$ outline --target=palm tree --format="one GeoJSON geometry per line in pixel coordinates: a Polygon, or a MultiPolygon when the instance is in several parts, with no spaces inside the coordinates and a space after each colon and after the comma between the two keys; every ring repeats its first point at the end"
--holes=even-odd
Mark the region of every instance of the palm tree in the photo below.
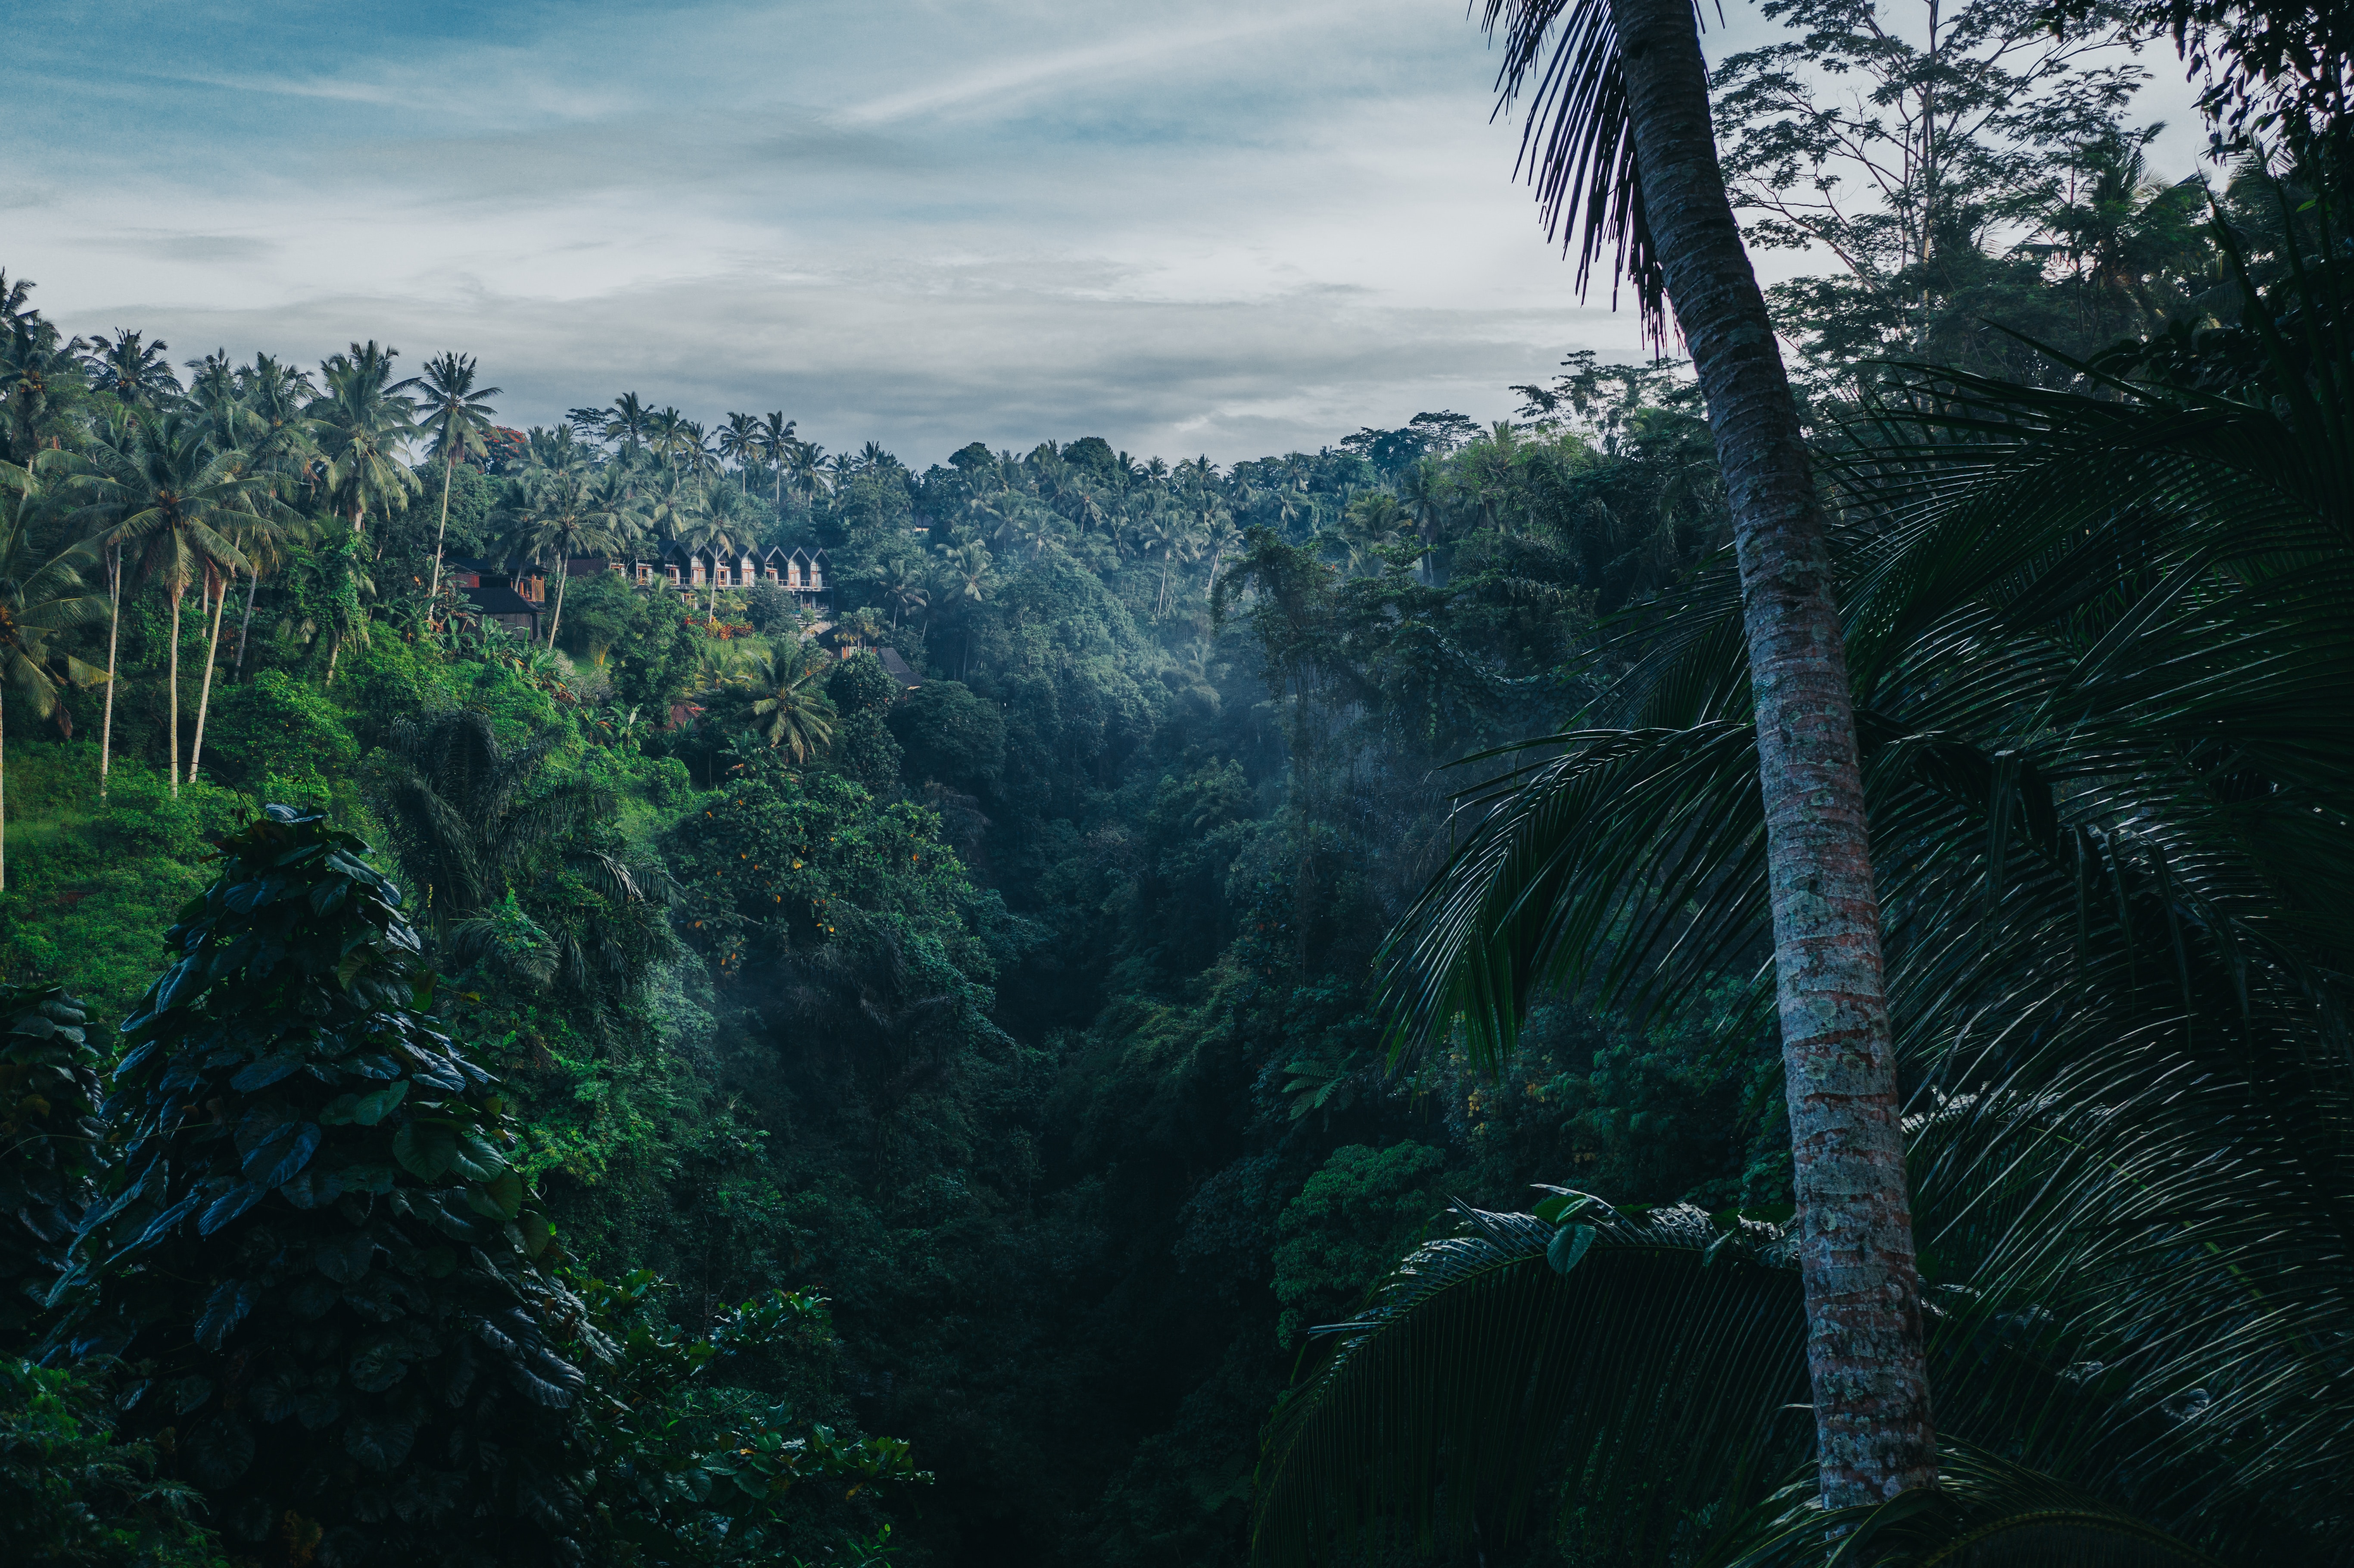
{"type": "MultiPolygon", "coordinates": [[[[45,445],[58,450],[72,429],[74,407],[85,393],[86,367],[79,356],[80,339],[61,339],[54,326],[34,313],[10,323],[0,344],[0,432],[5,435],[5,451],[28,458],[45,445]]],[[[16,289],[30,287],[20,281],[16,289]]]]}
{"type": "Polygon", "coordinates": [[[758,459],[761,447],[758,423],[752,415],[730,411],[717,439],[717,451],[720,458],[735,460],[739,471],[739,488],[748,493],[748,471],[750,464],[758,459]]]}
{"type": "MultiPolygon", "coordinates": [[[[579,777],[551,780],[547,766],[565,737],[553,730],[519,747],[504,747],[487,715],[463,711],[397,724],[385,757],[372,768],[366,791],[402,870],[416,891],[423,924],[463,962],[480,959],[493,949],[494,916],[534,862],[557,853],[631,905],[643,903],[657,875],[592,850],[567,850],[566,842],[578,828],[610,813],[610,790],[579,777]]],[[[585,955],[573,955],[577,979],[585,955]]]]}
{"type": "Polygon", "coordinates": [[[726,560],[735,548],[733,528],[729,520],[707,509],[698,520],[690,547],[694,552],[708,557],[706,620],[716,624],[718,581],[726,560]]]}
{"type": "Polygon", "coordinates": [[[794,436],[797,421],[786,419],[779,409],[767,414],[760,423],[756,438],[758,456],[772,469],[775,484],[773,504],[780,514],[788,462],[799,446],[794,436]]]}
{"type": "Polygon", "coordinates": [[[903,615],[928,606],[929,597],[919,562],[904,556],[894,556],[869,569],[869,574],[893,609],[892,625],[895,631],[898,627],[903,615]]]}
{"type": "MultiPolygon", "coordinates": [[[[199,422],[190,416],[138,409],[113,437],[94,443],[89,454],[95,471],[77,477],[76,486],[90,499],[79,514],[90,529],[93,546],[113,559],[108,682],[111,692],[122,553],[132,555],[140,577],[161,581],[171,606],[168,683],[170,781],[175,798],[179,788],[179,630],[185,591],[192,583],[246,565],[231,535],[253,515],[248,505],[263,481],[250,472],[246,451],[212,451],[199,422]]],[[[111,757],[111,698],[101,751],[101,791],[111,757]]]]}
{"type": "Polygon", "coordinates": [[[690,441],[688,431],[690,422],[680,409],[673,406],[667,406],[647,417],[647,445],[658,458],[673,462],[685,452],[690,441]]]}
{"type": "MultiPolygon", "coordinates": [[[[939,551],[942,598],[967,605],[983,602],[987,598],[993,565],[986,546],[975,539],[960,546],[943,546],[939,551]]],[[[968,673],[972,652],[973,630],[970,617],[966,619],[961,661],[968,673]]]]}
{"type": "MultiPolygon", "coordinates": [[[[1584,281],[1596,258],[1609,255],[1631,279],[1639,306],[1655,334],[1671,305],[1705,397],[1733,514],[1763,801],[1783,1052],[1795,1157],[1813,1397],[1823,1499],[1834,1508],[1877,1500],[1935,1481],[1935,1453],[1922,1336],[1923,1309],[1899,1124],[1899,1100],[1853,709],[1829,567],[1826,526],[1787,373],[1717,164],[1696,14],[1689,0],[1487,0],[1484,26],[1503,32],[1502,102],[1531,91],[1524,145],[1547,223],[1570,219],[1584,281]]],[[[1475,1057],[1490,1062],[1512,1038],[1508,1009],[1495,1006],[1502,971],[1453,967],[1418,972],[1401,1039],[1428,1040],[1463,1016],[1475,1057]]]]}
{"type": "Polygon", "coordinates": [[[1140,527],[1141,549],[1145,555],[1160,554],[1162,563],[1156,599],[1155,620],[1165,613],[1168,601],[1168,581],[1170,570],[1174,561],[1186,555],[1190,543],[1190,533],[1181,514],[1163,507],[1149,514],[1140,527]]]}
{"type": "Polygon", "coordinates": [[[145,343],[142,332],[118,329],[111,339],[93,344],[88,360],[93,383],[100,390],[112,394],[122,404],[154,410],[167,406],[181,397],[181,385],[168,360],[168,344],[161,340],[145,343]]]}
{"type": "Polygon", "coordinates": [[[1345,529],[1339,535],[1345,549],[1345,569],[1353,575],[1369,561],[1378,561],[1378,550],[1396,542],[1409,518],[1394,494],[1385,491],[1368,491],[1351,500],[1344,510],[1345,529]]]}
{"type": "Polygon", "coordinates": [[[208,438],[218,450],[241,448],[247,444],[247,416],[239,373],[223,348],[185,364],[193,373],[186,394],[188,404],[207,422],[208,438]]]}
{"type": "MultiPolygon", "coordinates": [[[[2248,1560],[2339,1560],[2354,1410],[2333,1336],[2354,1280],[2343,1238],[2354,1176],[2343,1152],[2354,1072],[2340,1051],[2354,939],[2321,912],[2342,903],[2354,743],[2336,699],[2354,643],[2354,374],[2342,358],[2292,348],[2276,322],[2335,334],[2349,308],[2339,282],[2317,269],[2291,279],[2181,361],[2171,339],[2148,344],[2138,377],[2098,376],[2078,393],[1921,372],[1905,418],[1858,428],[1831,472],[1851,528],[1829,555],[1865,754],[1900,1057],[1919,1085],[1909,1133],[1922,1230],[1944,1276],[1929,1360],[1944,1427],[2052,1477],[1975,1467],[1866,1520],[1960,1538],[2070,1488],[2077,1527],[2118,1535],[2117,1507],[2248,1560]]],[[[1402,996],[1418,1007],[1452,983],[1482,1030],[1506,1030],[1532,987],[1600,981],[1608,995],[1685,995],[1774,922],[1754,682],[1741,665],[1744,580],[1724,569],[1690,588],[1670,644],[1651,649],[1596,709],[1623,727],[1573,730],[1472,803],[1477,827],[1395,940],[1402,996]]],[[[1459,1336],[1417,1326],[1425,1368],[1457,1388],[1500,1391],[1534,1349],[1559,1368],[1580,1329],[1548,1304],[1495,1363],[1448,1358],[1459,1336]]],[[[1612,1347],[1626,1414],[1722,1332],[1639,1304],[1659,1340],[1612,1347]]],[[[1572,1198],[1538,1213],[1553,1277],[1604,1245],[1606,1210],[1572,1198]]],[[[1802,1298],[1759,1321],[1689,1268],[1692,1307],[1781,1347],[1809,1337],[1802,1298]]],[[[1389,1410],[1395,1380],[1311,1398],[1351,1430],[1389,1410]]],[[[1819,1510],[1776,1526],[1800,1554],[1859,1516],[1819,1510]]],[[[1335,1376],[1379,1375],[1381,1330],[1341,1351],[1335,1376]]],[[[1398,1319],[1475,1299],[1447,1285],[1397,1305],[1398,1319]]],[[[1351,1462],[1302,1428],[1303,1477],[1351,1462]]],[[[1518,1266],[1499,1253],[1476,1268],[1503,1301],[1518,1266]]],[[[1497,1220],[1488,1239],[1518,1256],[1526,1228],[1497,1220]]],[[[1596,1445],[1649,1439],[1588,1425],[1596,1445]]],[[[1430,1256],[1415,1272],[1471,1284],[1430,1256]]]]}
{"type": "Polygon", "coordinates": [[[635,392],[626,392],[617,398],[610,410],[610,418],[604,428],[605,438],[617,441],[625,454],[634,457],[645,447],[653,416],[635,392]]]}
{"type": "Polygon", "coordinates": [[[417,431],[414,405],[406,394],[413,381],[393,382],[390,374],[398,351],[369,340],[322,363],[321,376],[324,390],[306,409],[323,456],[323,478],[337,514],[349,518],[355,531],[365,534],[368,511],[390,512],[405,505],[408,495],[421,487],[404,460],[405,444],[417,431]]]}
{"type": "Polygon", "coordinates": [[[1214,514],[1206,534],[1199,546],[1209,554],[1210,561],[1204,582],[1204,598],[1214,598],[1221,569],[1227,555],[1237,552],[1245,542],[1245,535],[1234,524],[1230,515],[1221,508],[1214,514]]]}
{"type": "Polygon", "coordinates": [[[512,526],[510,537],[517,552],[529,559],[551,562],[559,587],[548,630],[546,647],[553,651],[558,632],[569,575],[568,558],[618,552],[624,543],[624,519],[584,462],[535,467],[511,483],[506,509],[512,526]]]}
{"type": "Polygon", "coordinates": [[[811,643],[796,639],[771,652],[748,673],[755,688],[762,694],[752,706],[758,728],[772,748],[782,748],[797,764],[807,761],[829,746],[836,714],[822,687],[830,670],[828,660],[811,643]]]}
{"type": "Polygon", "coordinates": [[[1426,457],[1409,465],[1400,478],[1398,496],[1401,506],[1415,524],[1424,546],[1423,565],[1427,571],[1432,548],[1436,546],[1451,499],[1445,465],[1426,457]]]}
{"type": "MultiPolygon", "coordinates": [[[[305,410],[316,393],[306,372],[260,353],[240,374],[250,471],[261,482],[263,494],[281,509],[292,508],[295,493],[309,477],[318,455],[305,410]]],[[[249,549],[248,587],[233,668],[241,673],[249,641],[260,576],[275,559],[276,536],[240,533],[240,548],[249,535],[261,546],[259,555],[249,549]]]]}
{"type": "Polygon", "coordinates": [[[792,483],[799,493],[812,499],[828,488],[828,476],[831,471],[822,444],[806,441],[797,441],[790,456],[792,483]]]}
{"type": "MultiPolygon", "coordinates": [[[[83,686],[101,678],[98,671],[50,646],[58,634],[97,619],[96,596],[88,591],[75,569],[84,552],[80,546],[50,556],[38,548],[59,497],[43,469],[55,468],[61,452],[40,453],[26,467],[0,461],[0,747],[5,747],[5,698],[12,690],[43,719],[55,713],[60,679],[83,686]]],[[[5,887],[5,750],[0,750],[0,890],[5,887]]]]}
{"type": "Polygon", "coordinates": [[[950,596],[973,602],[984,601],[993,563],[985,546],[977,540],[955,546],[942,546],[940,554],[950,596]]]}
{"type": "Polygon", "coordinates": [[[496,412],[488,400],[502,394],[499,387],[475,388],[476,363],[472,355],[462,356],[451,352],[429,359],[418,382],[423,390],[424,416],[421,428],[431,433],[431,454],[444,464],[444,482],[428,599],[429,604],[438,595],[454,466],[461,457],[482,458],[487,455],[486,435],[493,427],[490,417],[496,412]]]}
{"type": "Polygon", "coordinates": [[[10,330],[37,318],[39,313],[29,304],[29,292],[36,285],[32,281],[20,277],[12,282],[7,278],[5,269],[0,269],[0,330],[10,330]]]}

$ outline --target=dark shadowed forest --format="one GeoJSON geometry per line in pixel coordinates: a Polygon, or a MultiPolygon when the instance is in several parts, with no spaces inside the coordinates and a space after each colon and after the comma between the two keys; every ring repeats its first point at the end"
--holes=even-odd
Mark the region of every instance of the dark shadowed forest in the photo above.
{"type": "MultiPolygon", "coordinates": [[[[0,1477],[12,1563],[790,1564],[1188,1568],[1323,1560],[1697,1563],[1825,1548],[1814,1474],[1801,1271],[1812,1142],[1791,1136],[1787,924],[1760,789],[1753,549],[1703,331],[1648,363],[1572,353],[1492,425],[1439,408],[1247,462],[1133,455],[1079,429],[1019,450],[825,450],[779,412],[696,411],[587,387],[561,423],[508,426],[494,363],[366,336],[315,366],[53,325],[31,281],[0,274],[0,1477]]],[[[1947,56],[1890,44],[1847,6],[1782,5],[1793,40],[1715,65],[1715,145],[1750,247],[1802,249],[1822,270],[1766,291],[1823,534],[1884,944],[1913,1351],[1935,1391],[1942,1479],[1855,1538],[1905,1563],[2039,1520],[2132,1552],[2020,1562],[2339,1561],[2347,1521],[2346,694],[2349,392],[2343,104],[2244,70],[2209,90],[2222,162],[2204,181],[2150,167],[2122,36],[2172,61],[2162,6],[1968,7],[1947,56]],[[1799,70],[1830,58],[1874,83],[1881,121],[1814,111],[1799,70]],[[1834,193],[1882,179],[1869,216],[1834,193]]],[[[1637,308],[1675,307],[1680,272],[1665,220],[1628,263],[1637,308]]],[[[2226,15],[2190,10],[2217,60],[2269,59],[2226,15]]],[[[1559,7],[1490,19],[1550,50],[1559,7]]]]}

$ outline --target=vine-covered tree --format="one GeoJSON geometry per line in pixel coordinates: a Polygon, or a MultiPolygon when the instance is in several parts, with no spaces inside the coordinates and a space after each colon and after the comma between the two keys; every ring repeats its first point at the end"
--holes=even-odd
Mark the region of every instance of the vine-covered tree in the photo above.
{"type": "Polygon", "coordinates": [[[175,960],[129,1020],[107,1109],[120,1159],[78,1236],[51,1356],[117,1355],[138,1371],[144,1391],[124,1419],[135,1436],[169,1436],[177,1471],[213,1499],[217,1524],[240,1551],[281,1565],[573,1562],[580,1500],[567,1446],[568,1414],[584,1378],[550,1343],[552,1322],[574,1304],[538,1266],[551,1233],[517,1168],[517,1128],[499,1086],[423,1012],[433,988],[394,886],[365,864],[361,841],[278,806],[221,842],[223,870],[167,937],[175,960]]]}

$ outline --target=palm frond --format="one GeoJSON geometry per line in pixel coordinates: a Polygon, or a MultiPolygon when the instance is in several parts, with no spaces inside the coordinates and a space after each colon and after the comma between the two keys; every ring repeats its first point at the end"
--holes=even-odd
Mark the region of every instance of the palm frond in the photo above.
{"type": "Polygon", "coordinates": [[[1608,6],[1603,0],[1485,0],[1482,25],[1488,35],[1503,34],[1503,59],[1497,78],[1498,116],[1510,111],[1524,91],[1529,101],[1516,170],[1534,186],[1544,228],[1577,257],[1577,287],[1584,293],[1596,260],[1608,257],[1615,284],[1621,277],[1630,282],[1649,334],[1664,335],[1665,279],[1644,210],[1618,46],[1608,6]]]}
{"type": "Polygon", "coordinates": [[[1608,1501],[1610,1548],[1628,1561],[1662,1561],[1671,1548],[1690,1549],[1691,1520],[1714,1504],[1747,1505],[1809,1447],[1803,1319],[1798,1277],[1773,1230],[1742,1225],[1729,1234],[1689,1207],[1622,1216],[1598,1200],[1574,1195],[1566,1224],[1462,1208],[1458,1234],[1424,1245],[1399,1266],[1363,1320],[1327,1330],[1338,1341],[1324,1361],[1277,1410],[1262,1449],[1254,1532],[1256,1560],[1283,1568],[1317,1562],[1390,1531],[1423,1542],[1476,1532],[1491,1550],[1530,1529],[1540,1489],[1560,1477],[1573,1491],[1608,1501]]]}
{"type": "Polygon", "coordinates": [[[1869,1563],[1874,1568],[1986,1568],[1999,1563],[2037,1568],[2215,1568],[2215,1560],[2131,1515],[2057,1480],[1963,1442],[1942,1442],[1939,1486],[1866,1507],[1826,1511],[1811,1475],[1791,1483],[1757,1511],[1744,1531],[1741,1554],[1727,1568],[1844,1568],[1869,1563]]]}
{"type": "MultiPolygon", "coordinates": [[[[1923,371],[1914,400],[1857,429],[1825,465],[1840,498],[1840,578],[1899,1043],[1914,1086],[1915,1213],[1938,1315],[1934,1360],[1940,1421],[2210,1552],[2338,1560],[2354,1496],[2354,1347],[2341,1328],[2354,1305],[2354,493],[2341,418],[2282,399],[2110,386],[2093,397],[1923,371]]],[[[1766,929],[1749,714],[1734,601],[1719,574],[1632,634],[1653,639],[1594,714],[1644,727],[1555,736],[1500,785],[1463,796],[1458,853],[1391,940],[1387,975],[1399,1043],[1431,1041],[1460,1024],[1478,1055],[1501,1049],[1532,995],[1582,983],[1630,1006],[1701,995],[1766,929]]],[[[2308,400],[2347,411],[2345,376],[2317,376],[2308,400]]]]}

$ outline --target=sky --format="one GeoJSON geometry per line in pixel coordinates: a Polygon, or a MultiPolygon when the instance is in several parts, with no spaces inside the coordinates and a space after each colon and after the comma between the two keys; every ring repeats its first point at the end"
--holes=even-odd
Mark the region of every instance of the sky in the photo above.
{"type": "MultiPolygon", "coordinates": [[[[1092,433],[1134,453],[1231,461],[1322,444],[1441,407],[1497,419],[1571,349],[1636,357],[1637,323],[1599,291],[1585,303],[1513,172],[1517,131],[1490,118],[1495,56],[1451,0],[794,1],[790,3],[337,4],[8,0],[0,85],[9,132],[0,167],[0,263],[68,333],[143,328],[184,360],[217,347],[313,362],[357,337],[387,341],[411,364],[448,348],[478,356],[504,422],[525,427],[630,390],[704,420],[779,408],[829,450],[877,440],[918,468],[972,440],[1017,448],[1092,433]]],[[[1731,0],[1710,55],[1766,41],[1774,26],[1731,0]]],[[[2195,125],[2180,111],[2158,162],[2187,165],[2195,125]]],[[[2158,107],[2186,97],[2158,60],[2158,107]]]]}

